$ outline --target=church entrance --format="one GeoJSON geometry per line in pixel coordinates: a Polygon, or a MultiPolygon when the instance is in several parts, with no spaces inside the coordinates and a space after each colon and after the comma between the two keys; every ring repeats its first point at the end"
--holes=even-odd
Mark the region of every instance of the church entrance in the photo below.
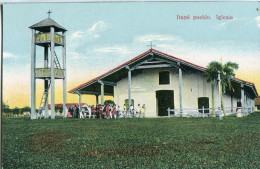
{"type": "Polygon", "coordinates": [[[198,100],[198,109],[200,109],[199,112],[201,113],[203,113],[203,111],[204,110],[200,110],[203,109],[203,107],[206,109],[208,109],[204,111],[204,113],[209,113],[209,98],[207,97],[199,97],[198,100]]]}
{"type": "Polygon", "coordinates": [[[169,106],[170,109],[174,109],[174,91],[172,90],[158,90],[160,91],[156,91],[157,107],[158,116],[168,116],[168,112],[167,110],[169,106]]]}

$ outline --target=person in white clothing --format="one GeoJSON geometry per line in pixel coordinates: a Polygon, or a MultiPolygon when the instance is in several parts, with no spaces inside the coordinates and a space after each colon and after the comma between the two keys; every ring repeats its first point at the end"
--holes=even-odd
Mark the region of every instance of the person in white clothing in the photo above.
{"type": "Polygon", "coordinates": [[[91,106],[88,106],[87,109],[88,109],[89,117],[90,118],[92,113],[91,106]]]}

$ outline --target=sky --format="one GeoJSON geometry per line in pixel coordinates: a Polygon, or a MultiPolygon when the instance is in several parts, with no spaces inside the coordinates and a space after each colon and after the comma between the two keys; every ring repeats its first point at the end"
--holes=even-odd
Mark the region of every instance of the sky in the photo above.
{"type": "MultiPolygon", "coordinates": [[[[51,18],[68,30],[66,39],[67,47],[67,91],[125,62],[149,49],[148,45],[152,40],[157,50],[170,54],[198,65],[206,67],[210,61],[219,61],[222,56],[223,63],[230,61],[238,63],[240,68],[236,72],[236,77],[253,82],[260,94],[260,13],[255,10],[260,7],[260,2],[106,2],[98,3],[42,3],[4,4],[3,21],[3,100],[11,107],[22,107],[30,105],[30,73],[31,51],[31,31],[28,27],[48,17],[47,11],[52,10],[51,18]],[[193,20],[193,16],[203,16],[212,18],[205,20],[193,20]],[[215,15],[233,17],[229,19],[217,20],[215,15]],[[178,20],[176,16],[190,16],[189,20],[178,20]]],[[[56,86],[55,103],[62,103],[62,81],[57,79],[56,86]]],[[[43,92],[43,80],[36,80],[37,88],[36,92],[37,98],[36,107],[39,103],[43,92]]],[[[37,47],[37,68],[43,67],[43,51],[42,47],[37,47]]],[[[95,104],[95,96],[84,96],[81,101],[90,104],[95,104]]],[[[77,95],[67,94],[67,103],[78,103],[77,95]]],[[[57,46],[56,50],[58,57],[61,57],[61,50],[57,46]]]]}

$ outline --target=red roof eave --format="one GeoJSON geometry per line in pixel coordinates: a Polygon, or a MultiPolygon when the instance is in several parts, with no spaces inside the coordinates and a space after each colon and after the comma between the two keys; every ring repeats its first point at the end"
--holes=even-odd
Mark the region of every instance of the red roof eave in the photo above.
{"type": "MultiPolygon", "coordinates": [[[[95,81],[118,69],[123,67],[141,57],[146,54],[150,52],[157,52],[157,53],[165,55],[188,64],[200,69],[207,70],[207,68],[202,66],[197,65],[187,61],[168,54],[154,49],[150,49],[145,52],[124,63],[105,73],[84,83],[74,88],[67,92],[70,93],[71,93],[76,90],[90,83],[95,81]]],[[[258,95],[257,91],[255,87],[254,83],[243,80],[238,78],[233,78],[239,81],[241,81],[249,84],[252,85],[257,95],[258,95]]]]}
{"type": "Polygon", "coordinates": [[[88,81],[87,82],[80,85],[74,88],[67,92],[70,93],[71,93],[76,90],[83,86],[84,86],[94,81],[99,79],[108,74],[122,67],[127,65],[129,63],[137,59],[150,52],[150,50],[149,50],[145,52],[126,62],[122,64],[107,72],[99,76],[88,81]]]}

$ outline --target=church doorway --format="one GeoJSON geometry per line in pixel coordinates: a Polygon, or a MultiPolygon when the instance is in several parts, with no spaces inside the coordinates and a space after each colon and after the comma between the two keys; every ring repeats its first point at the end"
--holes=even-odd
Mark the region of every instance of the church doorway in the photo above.
{"type": "Polygon", "coordinates": [[[157,106],[157,110],[158,116],[168,116],[168,112],[167,110],[168,108],[173,109],[174,109],[174,91],[172,90],[158,90],[160,91],[156,91],[157,106]]]}
{"type": "Polygon", "coordinates": [[[200,108],[199,112],[202,113],[203,113],[203,109],[202,111],[201,108],[202,110],[204,106],[204,109],[206,109],[204,112],[205,113],[209,113],[209,98],[207,97],[199,97],[198,100],[198,108],[199,110],[200,108]]]}

